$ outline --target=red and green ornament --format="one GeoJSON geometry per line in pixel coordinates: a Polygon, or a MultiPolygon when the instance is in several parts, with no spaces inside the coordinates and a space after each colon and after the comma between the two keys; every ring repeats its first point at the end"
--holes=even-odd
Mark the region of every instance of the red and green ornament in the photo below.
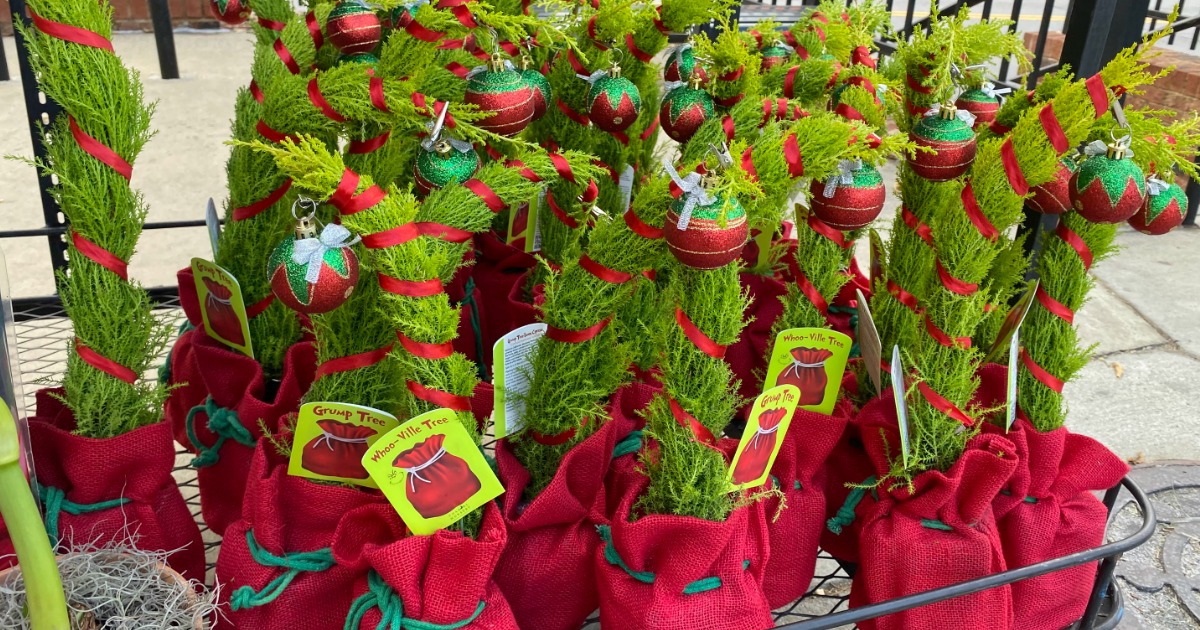
{"type": "Polygon", "coordinates": [[[845,231],[859,229],[871,223],[882,211],[886,197],[886,191],[882,177],[878,170],[871,165],[842,160],[837,174],[824,181],[814,180],[811,185],[811,210],[817,218],[836,229],[845,231]]]}
{"type": "Polygon", "coordinates": [[[982,125],[989,125],[995,120],[1001,104],[1000,94],[1010,91],[1008,88],[998,89],[991,83],[984,83],[981,87],[967,90],[962,93],[954,103],[959,110],[967,111],[975,116],[974,128],[977,128],[982,125]]]}
{"type": "Polygon", "coordinates": [[[591,84],[587,94],[588,119],[598,128],[611,133],[621,133],[636,121],[642,106],[640,92],[634,83],[621,75],[619,66],[614,66],[607,71],[600,71],[587,78],[591,84]]]}
{"type": "Polygon", "coordinates": [[[678,86],[668,92],[662,100],[659,118],[663,131],[672,139],[680,143],[685,143],[690,139],[703,123],[714,115],[714,102],[711,96],[703,89],[698,75],[694,72],[688,84],[678,86]]]}
{"type": "Polygon", "coordinates": [[[382,33],[381,22],[373,9],[360,0],[342,0],[330,11],[326,25],[326,34],[330,43],[344,55],[350,55],[373,52],[380,42],[382,33]]]}
{"type": "Polygon", "coordinates": [[[1044,184],[1032,188],[1033,193],[1026,201],[1027,207],[1043,214],[1061,214],[1071,210],[1070,181],[1078,167],[1073,160],[1063,157],[1060,161],[1054,179],[1044,184]]]}
{"type": "Polygon", "coordinates": [[[727,199],[718,194],[709,194],[704,188],[701,175],[694,173],[685,178],[679,178],[668,163],[668,171],[684,193],[672,203],[667,212],[664,224],[664,236],[668,249],[679,262],[688,267],[704,270],[721,268],[739,258],[744,248],[749,235],[746,211],[735,197],[727,199]]]}
{"type": "Polygon", "coordinates": [[[346,55],[341,55],[338,60],[338,64],[351,63],[364,64],[370,66],[374,66],[379,63],[379,58],[372,53],[356,53],[358,54],[346,55]]]}
{"type": "Polygon", "coordinates": [[[677,47],[668,54],[664,68],[664,80],[669,83],[674,82],[686,82],[694,73],[698,73],[702,84],[707,83],[708,79],[707,72],[697,62],[692,44],[688,42],[677,47]]]}
{"type": "Polygon", "coordinates": [[[772,68],[784,65],[792,56],[794,51],[791,47],[779,41],[776,41],[761,48],[759,52],[762,59],[761,64],[761,68],[764,72],[772,68]]]}
{"type": "Polygon", "coordinates": [[[224,24],[232,26],[240,24],[246,21],[251,15],[251,10],[248,4],[245,0],[209,0],[209,7],[212,14],[217,20],[224,24]]]}
{"type": "Polygon", "coordinates": [[[1083,161],[1071,179],[1069,189],[1072,206],[1084,218],[1095,223],[1117,223],[1124,222],[1137,213],[1145,201],[1146,193],[1146,183],[1144,173],[1130,158],[1130,153],[1126,145],[1116,142],[1106,145],[1101,141],[1095,141],[1087,146],[1085,150],[1090,157],[1083,161]]]}
{"type": "Polygon", "coordinates": [[[937,182],[951,180],[965,173],[971,166],[976,154],[976,135],[972,128],[974,117],[950,104],[935,106],[919,121],[910,134],[910,139],[920,147],[929,147],[933,152],[917,151],[908,160],[908,165],[916,174],[928,180],[937,182]]]}
{"type": "Polygon", "coordinates": [[[1181,225],[1186,214],[1188,201],[1185,191],[1173,181],[1173,177],[1169,173],[1163,177],[1152,175],[1147,182],[1148,195],[1144,204],[1128,221],[1130,225],[1142,233],[1150,235],[1162,235],[1181,225]]]}
{"type": "Polygon", "coordinates": [[[534,120],[540,119],[545,113],[552,97],[552,89],[547,77],[534,67],[532,59],[526,55],[522,55],[520,74],[533,90],[533,94],[534,120]]]}
{"type": "Polygon", "coordinates": [[[358,239],[350,240],[350,232],[338,224],[329,224],[318,233],[315,221],[312,217],[298,218],[295,235],[286,239],[273,250],[268,262],[268,274],[273,294],[289,308],[310,315],[332,311],[345,302],[354,290],[359,274],[359,265],[357,256],[351,247],[358,239]]]}
{"type": "Polygon", "coordinates": [[[423,143],[414,165],[414,184],[420,195],[425,196],[432,190],[441,188],[453,182],[461,183],[471,178],[480,169],[481,161],[473,146],[469,143],[457,140],[439,139],[431,143],[423,143]]]}
{"type": "Polygon", "coordinates": [[[534,117],[534,90],[520,72],[498,54],[493,54],[486,67],[475,68],[469,75],[463,102],[475,105],[483,112],[490,112],[489,116],[473,123],[478,127],[503,136],[513,136],[524,130],[534,117]]]}

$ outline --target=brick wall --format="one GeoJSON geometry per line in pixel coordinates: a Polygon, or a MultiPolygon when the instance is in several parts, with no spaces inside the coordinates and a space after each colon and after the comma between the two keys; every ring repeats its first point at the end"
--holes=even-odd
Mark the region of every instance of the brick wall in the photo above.
{"type": "MultiPolygon", "coordinates": [[[[173,24],[177,27],[214,28],[218,26],[218,22],[212,18],[208,8],[208,0],[167,0],[173,24]]],[[[149,0],[109,0],[113,6],[115,28],[119,30],[152,31],[149,10],[149,0]]],[[[8,0],[0,0],[0,31],[6,36],[11,35],[11,12],[8,0]]]]}
{"type": "MultiPolygon", "coordinates": [[[[1160,55],[1150,61],[1150,69],[1156,72],[1174,65],[1175,71],[1147,88],[1144,95],[1131,95],[1126,104],[1133,106],[1169,110],[1183,114],[1200,111],[1200,58],[1197,54],[1159,48],[1160,55]]],[[[1044,66],[1055,62],[1061,54],[1064,37],[1062,33],[1050,33],[1046,41],[1044,66]]],[[[1035,49],[1036,41],[1036,33],[1025,33],[1025,44],[1031,51],[1035,49]]]]}

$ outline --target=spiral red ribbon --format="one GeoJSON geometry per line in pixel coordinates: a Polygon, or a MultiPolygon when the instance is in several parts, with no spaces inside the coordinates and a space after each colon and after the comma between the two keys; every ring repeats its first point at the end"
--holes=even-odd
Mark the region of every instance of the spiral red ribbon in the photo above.
{"type": "Polygon", "coordinates": [[[73,116],[68,116],[69,127],[73,137],[81,149],[102,163],[113,169],[127,181],[131,180],[132,172],[132,165],[113,150],[85,132],[80,128],[73,116]]]}
{"type": "Polygon", "coordinates": [[[417,398],[437,406],[460,412],[467,412],[471,411],[470,398],[454,394],[426,386],[409,379],[406,383],[406,388],[417,398]]]}
{"type": "Polygon", "coordinates": [[[725,98],[714,98],[714,102],[718,105],[725,108],[731,108],[745,98],[745,93],[740,93],[733,96],[725,98]]]}
{"type": "Polygon", "coordinates": [[[260,119],[256,124],[256,130],[259,135],[268,140],[277,144],[281,143],[285,140],[290,140],[294,143],[298,143],[299,139],[294,136],[285,134],[274,129],[260,119]]]}
{"type": "Polygon", "coordinates": [[[333,359],[322,363],[317,366],[315,376],[316,380],[332,374],[365,368],[379,363],[385,359],[394,347],[389,344],[388,346],[365,352],[333,359]]]}
{"type": "Polygon", "coordinates": [[[547,446],[554,446],[563,444],[569,442],[577,433],[575,427],[561,433],[553,435],[548,435],[537,432],[531,429],[528,430],[529,435],[534,441],[547,446]]]}
{"type": "Polygon", "coordinates": [[[971,347],[972,341],[970,337],[963,337],[953,338],[939,328],[933,321],[927,311],[924,318],[925,327],[927,331],[934,340],[944,347],[966,349],[971,347]]]}
{"type": "Polygon", "coordinates": [[[642,237],[651,240],[663,238],[664,234],[663,228],[651,226],[640,219],[636,213],[631,208],[623,214],[624,221],[630,230],[642,237]]]}
{"type": "Polygon", "coordinates": [[[98,33],[79,27],[54,21],[40,17],[31,9],[26,8],[36,30],[50,37],[64,41],[98,49],[114,52],[111,41],[98,33]]]}
{"type": "Polygon", "coordinates": [[[970,283],[957,278],[950,273],[942,264],[940,260],[935,261],[936,270],[941,284],[949,291],[956,294],[964,296],[970,296],[978,290],[978,284],[970,283]]]}
{"type": "Polygon", "coordinates": [[[654,133],[658,128],[660,123],[658,115],[654,117],[654,118],[645,130],[641,133],[640,138],[643,142],[649,140],[654,133]]]}
{"type": "Polygon", "coordinates": [[[650,63],[653,57],[654,56],[642,50],[637,46],[632,33],[626,33],[625,38],[627,49],[634,57],[643,63],[650,63]]]}
{"type": "Polygon", "coordinates": [[[262,27],[274,31],[279,32],[283,31],[286,26],[287,25],[283,22],[272,20],[259,16],[257,19],[258,24],[262,27]]]}
{"type": "Polygon", "coordinates": [[[1002,136],[1010,132],[1012,128],[1006,125],[1001,124],[998,120],[994,120],[989,126],[989,130],[994,134],[998,136],[1002,136]]]}
{"type": "Polygon", "coordinates": [[[1060,379],[1056,377],[1035,362],[1023,346],[1020,351],[1020,359],[1025,367],[1034,378],[1048,388],[1057,393],[1062,393],[1065,383],[1060,379]]]}
{"type": "Polygon", "coordinates": [[[802,176],[804,172],[803,157],[800,151],[796,134],[791,132],[785,139],[783,143],[783,147],[784,157],[788,167],[789,175],[793,178],[797,178],[802,176]]]}
{"type": "Polygon", "coordinates": [[[1074,317],[1075,313],[1067,306],[1050,296],[1050,295],[1040,283],[1035,293],[1035,298],[1047,311],[1063,320],[1068,324],[1073,324],[1074,317]]]}
{"type": "Polygon", "coordinates": [[[1085,85],[1093,104],[1095,111],[1095,118],[1099,118],[1109,111],[1110,107],[1109,91],[1100,74],[1097,74],[1090,77],[1085,81],[1085,85]]]}
{"type": "Polygon", "coordinates": [[[929,404],[947,416],[958,421],[968,427],[974,426],[975,420],[971,418],[964,412],[947,399],[934,390],[924,381],[917,383],[917,389],[929,404]]]}
{"type": "Polygon", "coordinates": [[[917,234],[917,236],[929,246],[934,248],[934,242],[931,229],[929,225],[924,223],[906,206],[901,206],[901,217],[904,223],[917,234]]]}
{"type": "Polygon", "coordinates": [[[74,346],[76,354],[86,363],[94,368],[131,385],[135,383],[138,375],[131,369],[107,358],[84,344],[80,338],[76,337],[74,346]]]}
{"type": "Polygon", "coordinates": [[[838,245],[842,249],[847,249],[853,246],[854,241],[846,239],[845,233],[824,222],[815,215],[810,213],[806,222],[814,232],[838,245]]]}
{"type": "Polygon", "coordinates": [[[611,284],[623,284],[633,279],[633,274],[623,272],[607,267],[593,259],[585,253],[579,260],[580,267],[598,279],[611,284]]]}
{"type": "Polygon", "coordinates": [[[803,271],[798,268],[793,260],[788,262],[793,266],[793,273],[797,285],[802,294],[806,297],[818,312],[823,316],[828,316],[829,310],[829,306],[826,300],[811,282],[803,271]]]}
{"type": "Polygon", "coordinates": [[[587,116],[574,111],[566,103],[560,99],[556,98],[555,100],[557,108],[566,116],[571,120],[580,125],[585,127],[589,125],[590,122],[587,116]]]}
{"type": "Polygon", "coordinates": [[[548,157],[551,161],[555,169],[561,178],[573,184],[577,184],[575,176],[568,161],[564,156],[557,152],[549,152],[548,157]]]}
{"type": "Polygon", "coordinates": [[[507,206],[503,201],[489,186],[479,179],[472,178],[463,183],[463,187],[469,190],[482,200],[488,209],[494,213],[504,210],[507,206]]]}
{"type": "Polygon", "coordinates": [[[381,249],[400,245],[416,239],[420,234],[415,223],[410,222],[402,225],[396,226],[380,232],[361,236],[363,245],[369,249],[381,249]]]}
{"type": "Polygon", "coordinates": [[[752,181],[757,182],[760,180],[759,179],[756,168],[753,162],[752,153],[753,146],[747,146],[742,155],[741,162],[742,169],[745,171],[752,181]]]}
{"type": "Polygon", "coordinates": [[[436,278],[418,281],[404,280],[380,273],[377,278],[381,289],[392,294],[407,297],[430,297],[441,293],[445,290],[440,279],[436,278]]]}
{"type": "Polygon", "coordinates": [[[390,131],[386,131],[375,137],[362,140],[353,140],[349,142],[347,150],[350,154],[356,154],[358,155],[371,153],[382,147],[390,139],[390,131]]]}
{"type": "Polygon", "coordinates": [[[794,86],[795,77],[799,69],[799,66],[793,66],[786,72],[783,84],[783,96],[790,99],[795,97],[794,86]]]}
{"type": "Polygon", "coordinates": [[[338,123],[344,123],[347,119],[336,111],[328,102],[323,95],[318,84],[317,78],[314,76],[309,82],[307,86],[307,94],[309,99],[313,106],[317,109],[328,119],[338,123]]]}
{"type": "Polygon", "coordinates": [[[556,218],[567,227],[573,230],[579,228],[579,223],[563,209],[559,205],[551,192],[547,189],[545,197],[548,206],[556,218]]]}
{"type": "Polygon", "coordinates": [[[728,142],[732,142],[735,139],[736,129],[733,118],[728,114],[723,117],[721,122],[723,131],[728,142]]]}
{"type": "Polygon", "coordinates": [[[549,339],[563,343],[581,343],[595,338],[612,320],[612,315],[591,326],[581,330],[574,331],[562,329],[552,326],[548,326],[545,336],[549,339]]]}
{"type": "Polygon", "coordinates": [[[324,44],[324,38],[320,24],[318,22],[314,12],[310,11],[305,14],[304,19],[315,49],[319,50],[324,44]]]}
{"type": "Polygon", "coordinates": [[[354,214],[370,208],[379,203],[386,195],[385,191],[376,185],[372,185],[362,192],[355,194],[360,181],[359,175],[347,167],[334,192],[329,199],[329,203],[335,206],[341,214],[346,215],[354,214]]]}
{"type": "Polygon", "coordinates": [[[421,24],[417,20],[413,19],[404,27],[405,32],[416,39],[431,43],[439,41],[445,34],[444,32],[436,31],[428,28],[421,24]]]}
{"type": "Polygon", "coordinates": [[[1039,112],[1039,119],[1046,135],[1055,151],[1060,154],[1066,153],[1070,148],[1070,143],[1063,130],[1055,114],[1053,107],[1053,103],[1050,102],[1045,104],[1039,112]]]}
{"type": "Polygon", "coordinates": [[[969,180],[962,190],[960,198],[968,218],[982,236],[993,243],[997,241],[999,237],[999,232],[990,221],[983,212],[973,192],[973,188],[969,180]]]}
{"type": "Polygon", "coordinates": [[[278,187],[266,197],[246,206],[235,208],[232,213],[232,218],[235,222],[249,219],[259,214],[276,203],[286,195],[293,182],[289,177],[278,187]]]}
{"type": "Polygon", "coordinates": [[[1094,256],[1090,249],[1082,238],[1068,227],[1064,222],[1060,221],[1056,229],[1055,234],[1062,240],[1076,251],[1084,265],[1085,271],[1091,267],[1094,261],[1094,256]]]}
{"type": "Polygon", "coordinates": [[[899,302],[914,313],[921,313],[919,303],[915,295],[905,290],[893,280],[889,279],[887,282],[887,291],[899,302]]]}
{"type": "Polygon", "coordinates": [[[277,38],[272,45],[273,49],[280,60],[285,66],[291,74],[295,75],[300,73],[300,67],[288,48],[281,38],[277,38]]]}
{"type": "Polygon", "coordinates": [[[397,330],[396,335],[402,347],[410,354],[417,357],[429,360],[435,360],[448,358],[454,353],[452,342],[434,343],[420,342],[412,339],[407,336],[401,331],[397,330]]]}
{"type": "Polygon", "coordinates": [[[269,293],[263,299],[251,305],[246,308],[247,317],[253,319],[262,313],[274,302],[275,298],[274,293],[269,293]]]}
{"type": "Polygon", "coordinates": [[[1011,137],[1007,137],[1001,146],[1000,151],[1003,165],[1009,182],[1016,194],[1020,196],[1025,196],[1029,191],[1030,187],[1021,169],[1014,150],[1011,137]]]}
{"type": "Polygon", "coordinates": [[[264,103],[265,96],[261,89],[257,84],[255,80],[252,79],[248,87],[254,99],[260,104],[264,103]]]}
{"type": "Polygon", "coordinates": [[[88,239],[78,232],[70,231],[72,244],[80,254],[112,272],[124,281],[128,281],[128,266],[126,262],[114,254],[88,239]]]}
{"type": "Polygon", "coordinates": [[[726,356],[727,346],[716,343],[697,326],[691,320],[681,308],[677,307],[675,311],[675,320],[691,343],[699,350],[705,354],[715,359],[722,359],[726,356]]]}
{"type": "Polygon", "coordinates": [[[716,449],[717,440],[711,431],[685,410],[682,407],[674,398],[668,397],[670,410],[675,421],[682,427],[691,432],[695,441],[710,447],[716,449]]]}

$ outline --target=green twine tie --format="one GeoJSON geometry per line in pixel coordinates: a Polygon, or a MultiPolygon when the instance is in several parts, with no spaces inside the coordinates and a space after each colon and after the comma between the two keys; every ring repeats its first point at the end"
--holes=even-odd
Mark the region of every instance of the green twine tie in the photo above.
{"type": "Polygon", "coordinates": [[[483,335],[479,307],[474,298],[475,282],[473,277],[469,277],[464,287],[465,294],[463,300],[459,303],[460,307],[464,305],[468,307],[470,322],[474,335],[474,340],[476,355],[476,367],[481,381],[488,381],[487,368],[484,362],[485,350],[483,342],[483,335]]]}
{"type": "Polygon", "coordinates": [[[628,435],[615,445],[612,457],[614,459],[621,456],[637,452],[641,447],[643,431],[639,430],[635,430],[628,435]]]}
{"type": "Polygon", "coordinates": [[[876,484],[876,476],[871,476],[864,480],[860,486],[853,488],[842,505],[838,510],[834,517],[828,520],[826,525],[828,530],[835,535],[840,535],[844,528],[852,524],[856,516],[856,509],[866,492],[867,488],[862,486],[870,486],[876,484]]]}
{"type": "MultiPolygon", "coordinates": [[[[620,568],[634,579],[645,584],[653,584],[655,580],[655,574],[647,571],[633,571],[620,556],[612,542],[611,527],[604,525],[598,525],[597,530],[605,546],[604,552],[605,558],[609,563],[620,568]]],[[[715,576],[710,576],[695,581],[685,586],[682,593],[686,595],[702,593],[722,587],[722,578],[715,576]]],[[[747,559],[742,562],[742,569],[747,571],[751,562],[747,559]]]]}
{"type": "Polygon", "coordinates": [[[203,404],[193,407],[186,416],[186,433],[190,441],[199,453],[191,462],[192,468],[202,468],[214,465],[219,461],[221,448],[227,439],[232,439],[238,443],[252,448],[256,445],[252,435],[241,423],[236,411],[217,405],[210,395],[203,404]],[[195,431],[195,416],[199,413],[204,413],[208,419],[207,426],[210,431],[218,436],[212,446],[202,445],[195,431]]]}
{"type": "Polygon", "coordinates": [[[249,552],[254,560],[261,566],[286,568],[287,570],[268,583],[260,592],[248,586],[241,586],[233,592],[230,601],[230,606],[233,611],[261,606],[270,603],[279,597],[295,578],[302,572],[322,572],[334,566],[331,548],[325,548],[307,552],[288,553],[278,557],[259,546],[254,537],[252,530],[247,530],[246,537],[249,552]]]}
{"type": "MultiPolygon", "coordinates": [[[[175,348],[174,343],[168,352],[164,362],[159,368],[157,373],[159,384],[166,385],[171,381],[171,360],[175,348]]],[[[189,321],[185,319],[180,325],[176,337],[181,336],[194,328],[189,321]]]]}
{"type": "Polygon", "coordinates": [[[922,519],[920,523],[922,527],[944,531],[953,531],[953,527],[950,526],[939,520],[933,519],[922,519]]]}
{"type": "Polygon", "coordinates": [[[368,572],[368,590],[353,602],[345,622],[344,630],[358,630],[367,612],[376,607],[381,611],[381,619],[375,630],[457,630],[475,621],[482,613],[485,607],[485,602],[481,600],[472,615],[460,621],[447,624],[432,623],[405,617],[403,602],[399,596],[376,571],[372,570],[368,572]]]}
{"type": "MultiPolygon", "coordinates": [[[[849,328],[853,331],[857,331],[858,317],[858,309],[846,306],[835,306],[829,306],[828,311],[832,313],[841,313],[850,315],[849,322],[849,328]]],[[[861,357],[861,351],[857,339],[854,339],[848,358],[856,358],[861,357]]]]}
{"type": "Polygon", "coordinates": [[[64,491],[56,487],[38,485],[37,488],[39,497],[44,507],[46,533],[55,544],[59,539],[59,520],[62,513],[73,515],[86,514],[119,507],[130,502],[131,498],[125,497],[88,504],[74,502],[66,499],[64,491]]]}

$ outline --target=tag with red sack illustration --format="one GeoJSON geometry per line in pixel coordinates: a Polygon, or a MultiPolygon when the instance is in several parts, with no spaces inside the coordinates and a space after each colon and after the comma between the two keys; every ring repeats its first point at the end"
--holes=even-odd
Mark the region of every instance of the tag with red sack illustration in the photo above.
{"type": "Polygon", "coordinates": [[[755,400],[743,434],[730,466],[729,481],[733,490],[753,488],[764,484],[773,466],[801,396],[799,389],[791,385],[781,385],[764,392],[755,400]]]}
{"type": "Polygon", "coordinates": [[[793,385],[801,391],[798,407],[824,414],[831,413],[838,397],[842,379],[853,341],[846,335],[832,330],[816,328],[798,328],[781,331],[777,336],[764,385],[767,389],[783,385],[793,385]]]}
{"type": "Polygon", "coordinates": [[[301,406],[293,435],[292,450],[288,468],[289,475],[314,479],[343,482],[373,488],[378,487],[362,465],[362,459],[372,444],[400,423],[392,414],[369,407],[345,403],[313,402],[301,406]]]}
{"type": "Polygon", "coordinates": [[[368,449],[361,462],[410,530],[417,535],[430,535],[459,520],[473,510],[503,493],[503,487],[479,448],[451,410],[438,409],[421,415],[390,431],[368,449]]]}
{"type": "Polygon", "coordinates": [[[227,271],[211,262],[200,258],[193,258],[191,263],[198,300],[200,304],[205,331],[211,337],[235,350],[254,358],[245,303],[237,279],[227,271]]]}

